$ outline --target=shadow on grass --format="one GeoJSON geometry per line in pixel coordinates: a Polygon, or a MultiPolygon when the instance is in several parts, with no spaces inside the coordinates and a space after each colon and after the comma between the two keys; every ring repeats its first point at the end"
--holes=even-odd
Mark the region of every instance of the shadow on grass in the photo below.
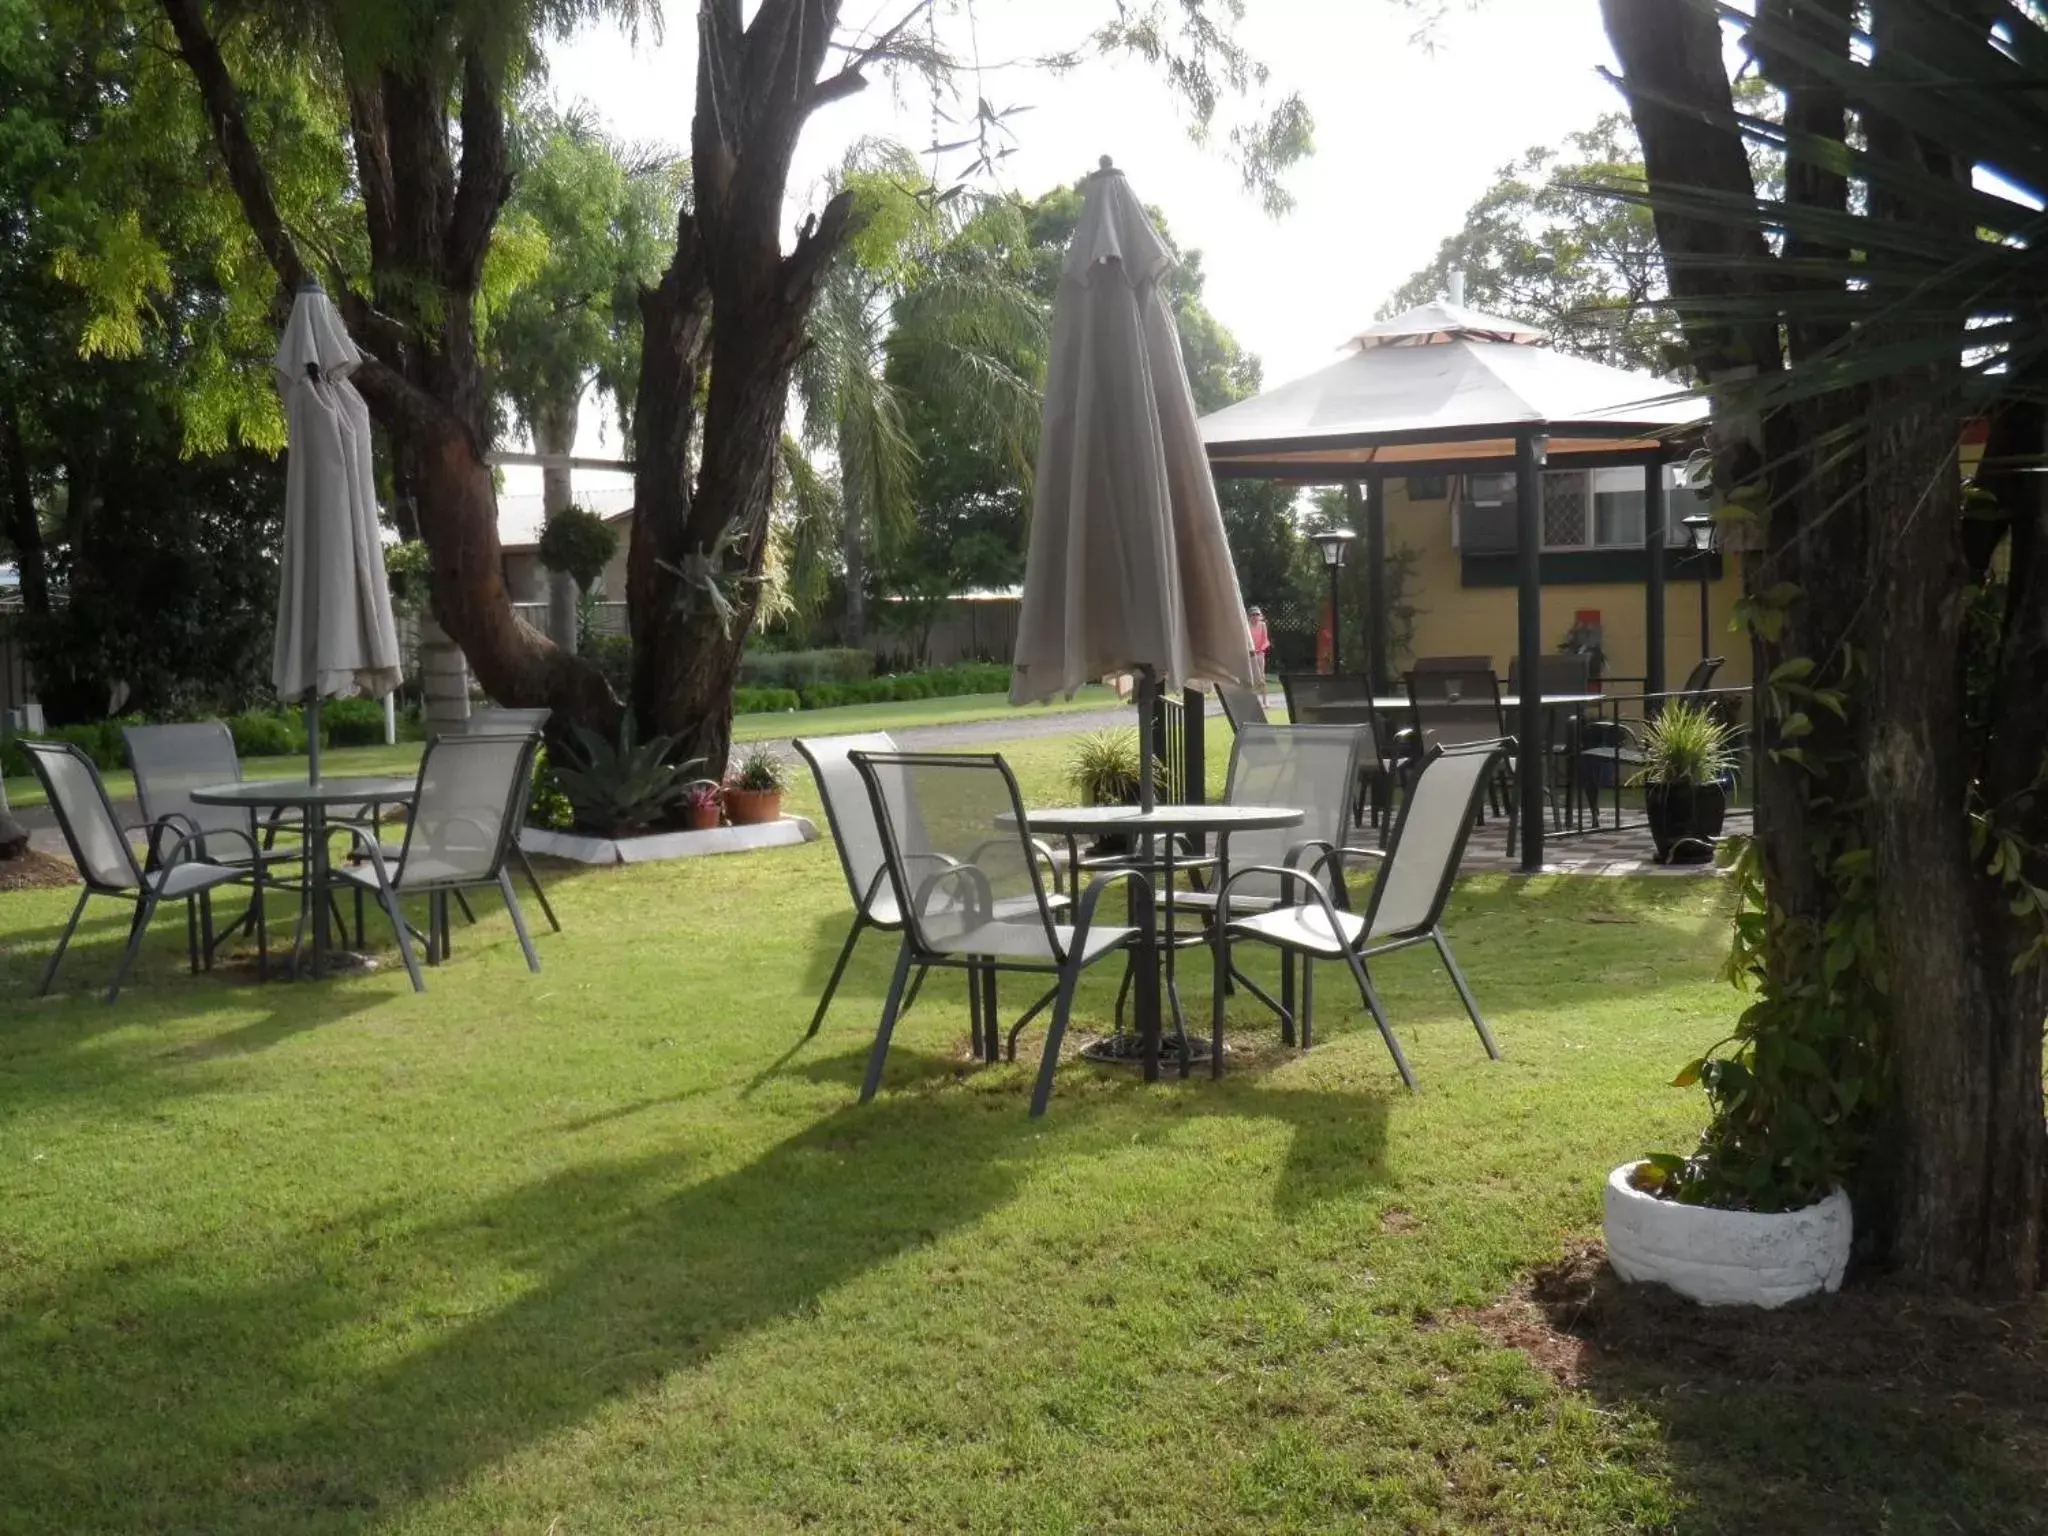
{"type": "Polygon", "coordinates": [[[1608,1409],[1654,1418],[1682,1507],[1672,1529],[1690,1535],[1776,1531],[1848,1536],[1875,1531],[2023,1532],[2048,1530],[2048,1301],[1993,1310],[1907,1292],[1879,1278],[1775,1312],[1700,1308],[1659,1286],[1625,1286],[1611,1273],[1599,1244],[1589,1243],[1536,1272],[1514,1296],[1478,1315],[1482,1331],[1525,1350],[1567,1384],[1590,1392],[1608,1409]]]}
{"type": "MultiPolygon", "coordinates": [[[[335,1214],[298,1250],[274,1255],[262,1284],[208,1285],[204,1254],[179,1251],[138,1266],[120,1262],[0,1315],[0,1373],[21,1413],[0,1416],[0,1464],[10,1467],[8,1505],[54,1529],[110,1528],[139,1522],[215,1531],[345,1529],[384,1524],[546,1437],[713,1355],[757,1328],[814,1314],[834,1289],[977,1221],[1014,1196],[1035,1164],[1111,1154],[1130,1145],[1130,1122],[1086,1103],[1034,1125],[1011,1095],[897,1092],[870,1106],[837,1109],[736,1172],[693,1181],[691,1153],[667,1152],[558,1172],[430,1226],[392,1233],[389,1208],[335,1214]],[[393,1295],[375,1250],[396,1241],[423,1273],[503,1274],[508,1302],[432,1327],[433,1298],[393,1295]],[[351,1372],[343,1339],[383,1362],[351,1372]]],[[[1383,1176],[1384,1104],[1373,1094],[1261,1090],[1249,1080],[1182,1106],[1188,1114],[1279,1117],[1295,1130],[1289,1179],[1320,1168],[1319,1194],[1361,1186],[1383,1176]]],[[[830,1081],[857,1068],[856,1054],[812,1068],[830,1081]]]]}

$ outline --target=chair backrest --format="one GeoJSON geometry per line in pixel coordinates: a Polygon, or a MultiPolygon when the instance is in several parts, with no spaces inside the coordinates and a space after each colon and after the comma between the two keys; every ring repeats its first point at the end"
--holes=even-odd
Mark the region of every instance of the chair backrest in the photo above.
{"type": "Polygon", "coordinates": [[[466,723],[464,733],[471,735],[495,735],[537,733],[543,731],[552,712],[547,708],[508,708],[493,706],[472,712],[466,723]]]}
{"type": "MultiPolygon", "coordinates": [[[[1353,801],[1366,748],[1366,730],[1346,725],[1249,726],[1238,733],[1232,748],[1224,801],[1229,804],[1295,807],[1306,813],[1297,827],[1234,833],[1229,840],[1229,859],[1233,868],[1283,864],[1289,849],[1307,840],[1342,846],[1351,829],[1353,801]]],[[[1276,877],[1248,875],[1233,887],[1233,896],[1278,897],[1281,883],[1276,877]]]]}
{"type": "Polygon", "coordinates": [[[978,947],[973,951],[1061,961],[1064,953],[1015,778],[1000,755],[954,753],[874,753],[856,750],[849,757],[868,788],[889,872],[913,947],[931,954],[965,953],[964,934],[998,923],[1003,929],[1001,949],[978,947]]]}
{"type": "Polygon", "coordinates": [[[528,793],[539,738],[532,734],[441,736],[428,743],[422,758],[395,884],[402,890],[441,885],[480,884],[496,880],[518,831],[520,812],[528,793]]]}
{"type": "Polygon", "coordinates": [[[850,759],[851,753],[895,754],[898,746],[886,732],[795,740],[794,745],[812,771],[855,909],[866,909],[870,917],[892,926],[900,911],[887,880],[878,881],[886,867],[885,848],[866,781],[850,759]]]}
{"type": "Polygon", "coordinates": [[[1420,767],[1404,801],[1367,912],[1368,938],[1395,938],[1426,932],[1437,924],[1453,883],[1487,783],[1512,744],[1492,743],[1483,746],[1431,751],[1420,767]]]}
{"type": "Polygon", "coordinates": [[[1490,671],[1492,667],[1492,657],[1485,655],[1448,655],[1444,656],[1422,657],[1414,659],[1409,670],[1414,673],[1490,671]]]}
{"type": "MultiPolygon", "coordinates": [[[[1584,653],[1563,652],[1544,654],[1538,658],[1538,689],[1541,694],[1583,694],[1591,691],[1593,656],[1584,653]]],[[[1507,692],[1518,696],[1520,692],[1519,656],[1510,659],[1507,692]]]]}
{"type": "MultiPolygon", "coordinates": [[[[1291,673],[1282,675],[1281,682],[1291,724],[1324,724],[1323,713],[1333,708],[1342,709],[1361,718],[1370,706],[1373,694],[1369,678],[1362,674],[1291,673]]],[[[1349,717],[1337,723],[1354,723],[1349,717]]]]}
{"type": "Polygon", "coordinates": [[[1405,678],[1419,751],[1435,746],[1451,747],[1499,740],[1506,734],[1500,701],[1499,680],[1489,667],[1480,669],[1441,668],[1428,671],[1411,671],[1405,678]]]}
{"type": "Polygon", "coordinates": [[[75,863],[88,886],[105,890],[126,890],[140,887],[143,877],[132,846],[127,841],[95,764],[78,748],[70,743],[24,740],[20,743],[43,786],[75,863]]]}
{"type": "Polygon", "coordinates": [[[1724,657],[1706,657],[1696,663],[1689,673],[1682,690],[1683,694],[1690,695],[1701,693],[1708,689],[1715,674],[1723,664],[1724,657]]]}
{"type": "Polygon", "coordinates": [[[246,808],[199,804],[191,799],[193,789],[241,780],[242,775],[231,732],[223,722],[208,722],[124,726],[123,735],[143,820],[154,823],[170,815],[181,818],[176,830],[187,831],[186,821],[202,832],[228,830],[254,835],[256,813],[246,808]]]}
{"type": "Polygon", "coordinates": [[[1216,685],[1221,708],[1234,732],[1249,724],[1265,724],[1268,719],[1263,691],[1234,684],[1220,683],[1216,685]]]}

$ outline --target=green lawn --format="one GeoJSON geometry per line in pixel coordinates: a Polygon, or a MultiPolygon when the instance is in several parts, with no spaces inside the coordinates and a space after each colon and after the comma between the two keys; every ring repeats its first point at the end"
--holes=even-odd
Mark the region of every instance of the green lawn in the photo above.
{"type": "MultiPolygon", "coordinates": [[[[1982,1402],[1869,1393],[1838,1404],[1799,1379],[1603,1375],[1568,1389],[1463,1318],[1597,1225],[1604,1170],[1694,1129],[1697,1100],[1662,1084],[1728,1023],[1733,999],[1710,978],[1724,943],[1724,885],[1712,880],[1467,881],[1449,924],[1508,1058],[1488,1064],[1433,961],[1412,951],[1377,968],[1423,1087],[1406,1096],[1355,1003],[1326,975],[1316,1051],[1285,1052],[1250,1005],[1235,1004],[1232,1074],[1155,1087],[1070,1062],[1044,1122],[1024,1115],[1030,1065],[970,1065],[960,984],[937,981],[901,1027],[881,1098],[854,1102],[890,948],[872,938],[820,1037],[802,1033],[848,911],[833,853],[823,844],[751,856],[550,876],[568,931],[539,937],[546,971],[528,975],[502,915],[487,910],[418,998],[395,971],[285,989],[182,974],[180,924],[166,920],[118,1009],[97,1002],[124,924],[111,909],[90,927],[53,999],[29,997],[70,892],[0,895],[0,1531],[497,1532],[2012,1530],[2035,1528],[2041,1463],[1982,1402]]],[[[1032,797],[1052,797],[1064,743],[1035,740],[1011,753],[1032,797]]],[[[1083,992],[1083,1036],[1107,1014],[1108,976],[1083,992]]]]}

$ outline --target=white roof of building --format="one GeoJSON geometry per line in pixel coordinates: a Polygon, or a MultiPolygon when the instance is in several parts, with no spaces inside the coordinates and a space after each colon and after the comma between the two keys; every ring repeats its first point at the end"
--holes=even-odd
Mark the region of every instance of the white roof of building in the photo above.
{"type": "MultiPolygon", "coordinates": [[[[507,550],[531,549],[537,545],[545,514],[542,495],[536,493],[523,494],[500,494],[498,498],[498,529],[501,546],[507,550]]],[[[630,517],[635,499],[632,484],[617,486],[578,489],[575,496],[576,503],[612,522],[620,522],[630,517]]]]}

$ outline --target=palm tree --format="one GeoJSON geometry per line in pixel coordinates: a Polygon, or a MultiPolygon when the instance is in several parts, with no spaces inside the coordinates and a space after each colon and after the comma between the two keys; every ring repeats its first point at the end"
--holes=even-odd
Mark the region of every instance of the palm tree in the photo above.
{"type": "MultiPolygon", "coordinates": [[[[1037,437],[1039,382],[1047,320],[1042,306],[1016,273],[989,256],[974,214],[955,213],[966,200],[934,198],[909,152],[893,144],[858,145],[839,174],[838,185],[852,189],[866,222],[825,281],[812,312],[808,348],[795,374],[806,448],[830,452],[836,464],[835,540],[846,586],[845,641],[858,646],[867,638],[866,583],[872,552],[914,529],[917,455],[905,426],[905,390],[948,396],[1010,470],[1028,482],[1037,437]]],[[[815,525],[791,528],[797,591],[817,590],[813,567],[828,541],[815,525]]]]}

